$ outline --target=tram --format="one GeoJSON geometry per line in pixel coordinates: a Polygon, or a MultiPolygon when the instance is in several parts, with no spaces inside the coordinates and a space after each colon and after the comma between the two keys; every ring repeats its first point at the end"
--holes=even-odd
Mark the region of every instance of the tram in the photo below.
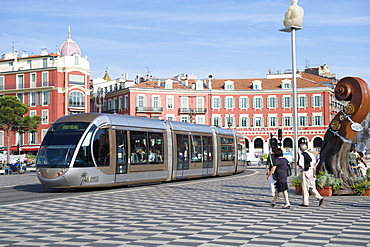
{"type": "Polygon", "coordinates": [[[228,175],[244,171],[246,166],[243,156],[245,152],[245,138],[231,130],[210,126],[114,114],[85,113],[65,116],[55,121],[48,130],[40,146],[36,162],[36,171],[38,178],[43,185],[49,188],[76,188],[103,187],[140,184],[205,177],[228,175]]]}

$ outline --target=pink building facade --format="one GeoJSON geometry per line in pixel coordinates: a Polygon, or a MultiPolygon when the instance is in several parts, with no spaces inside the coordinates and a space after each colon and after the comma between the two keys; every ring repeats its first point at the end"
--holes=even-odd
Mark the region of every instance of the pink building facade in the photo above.
{"type": "MultiPolygon", "coordinates": [[[[269,149],[271,136],[278,144],[277,135],[278,129],[282,129],[282,136],[281,145],[285,152],[291,152],[293,145],[293,103],[291,74],[279,74],[277,75],[269,75],[265,78],[253,79],[215,79],[211,77],[199,80],[190,76],[184,76],[168,79],[148,77],[141,78],[140,82],[126,88],[114,87],[118,90],[106,90],[103,97],[94,97],[91,102],[91,110],[97,112],[101,103],[101,112],[125,114],[129,115],[196,123],[234,129],[245,136],[249,153],[260,154],[266,154],[269,149]]],[[[327,85],[333,85],[335,80],[302,72],[297,74],[298,108],[299,143],[306,142],[311,150],[316,151],[321,145],[335,107],[333,97],[333,89],[327,85]]]]}

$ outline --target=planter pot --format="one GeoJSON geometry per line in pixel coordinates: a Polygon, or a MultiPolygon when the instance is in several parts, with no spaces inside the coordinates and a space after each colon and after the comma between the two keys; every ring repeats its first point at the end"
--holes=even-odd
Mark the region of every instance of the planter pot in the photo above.
{"type": "Polygon", "coordinates": [[[370,196],[370,189],[366,189],[364,193],[364,196],[370,196]]]}
{"type": "Polygon", "coordinates": [[[323,187],[325,188],[320,189],[322,188],[317,188],[317,190],[320,194],[322,196],[332,196],[332,187],[323,187]]]}
{"type": "Polygon", "coordinates": [[[300,186],[295,186],[296,190],[296,194],[302,194],[302,187],[300,186]]]}

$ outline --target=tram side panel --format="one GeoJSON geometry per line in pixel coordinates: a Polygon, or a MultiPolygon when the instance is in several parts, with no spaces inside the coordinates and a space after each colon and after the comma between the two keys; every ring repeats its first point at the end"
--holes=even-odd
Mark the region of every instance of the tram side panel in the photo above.
{"type": "Polygon", "coordinates": [[[235,141],[233,136],[222,135],[218,135],[217,141],[218,143],[218,161],[219,161],[217,174],[220,175],[227,175],[235,173],[236,167],[236,161],[235,156],[236,152],[235,147],[235,141]]]}

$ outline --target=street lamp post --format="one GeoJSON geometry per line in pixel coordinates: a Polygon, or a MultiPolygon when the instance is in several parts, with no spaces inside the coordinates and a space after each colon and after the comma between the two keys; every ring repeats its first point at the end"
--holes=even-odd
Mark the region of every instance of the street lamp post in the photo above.
{"type": "MultiPolygon", "coordinates": [[[[292,26],[279,30],[285,32],[290,32],[291,34],[291,38],[292,60],[292,78],[293,110],[293,119],[294,139],[293,157],[296,162],[298,159],[298,125],[297,96],[297,90],[296,73],[297,69],[296,66],[296,31],[302,29],[302,27],[292,26]]],[[[295,169],[295,175],[297,175],[297,169],[295,169]]]]}
{"type": "MultiPolygon", "coordinates": [[[[291,33],[291,38],[292,60],[292,78],[293,100],[293,116],[294,138],[293,158],[296,163],[298,160],[298,121],[297,116],[298,118],[297,107],[297,94],[296,71],[297,73],[296,64],[296,31],[303,29],[301,27],[303,20],[304,12],[303,8],[297,5],[298,0],[291,0],[291,5],[285,14],[285,18],[283,22],[286,28],[279,30],[281,31],[291,33]]],[[[295,169],[295,175],[299,174],[298,173],[297,169],[295,169]]]]}

